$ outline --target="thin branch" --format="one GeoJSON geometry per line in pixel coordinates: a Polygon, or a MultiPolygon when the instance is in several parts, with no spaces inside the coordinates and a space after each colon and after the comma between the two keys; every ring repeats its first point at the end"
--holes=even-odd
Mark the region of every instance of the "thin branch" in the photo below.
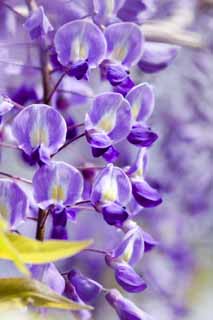
{"type": "Polygon", "coordinates": [[[67,73],[63,73],[59,78],[54,87],[47,98],[47,103],[48,103],[50,102],[52,97],[56,91],[58,87],[64,78],[66,74],[67,73]]]}
{"type": "Polygon", "coordinates": [[[14,9],[12,6],[7,3],[3,1],[1,1],[2,6],[3,5],[17,16],[23,19],[26,19],[26,17],[14,9]]]}
{"type": "Polygon", "coordinates": [[[32,181],[29,180],[21,177],[15,176],[11,174],[0,171],[0,175],[13,179],[19,181],[26,183],[30,185],[32,185],[32,181]]]}
{"type": "Polygon", "coordinates": [[[17,150],[18,149],[19,151],[19,147],[15,145],[7,143],[1,142],[0,143],[0,147],[3,147],[12,149],[16,149],[17,150]]]}
{"type": "Polygon", "coordinates": [[[82,137],[85,136],[85,132],[83,132],[83,133],[66,142],[63,146],[59,148],[57,152],[50,157],[53,157],[57,154],[62,150],[67,147],[67,146],[71,144],[82,137]]]}

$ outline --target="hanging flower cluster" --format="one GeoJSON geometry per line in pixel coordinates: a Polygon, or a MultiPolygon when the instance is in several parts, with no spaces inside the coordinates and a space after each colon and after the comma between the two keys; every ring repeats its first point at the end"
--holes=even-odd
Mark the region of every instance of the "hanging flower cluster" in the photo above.
{"type": "MultiPolygon", "coordinates": [[[[167,67],[177,55],[178,46],[146,40],[143,30],[143,24],[156,13],[155,0],[135,1],[125,0],[115,1],[101,0],[99,1],[70,1],[67,11],[57,20],[51,13],[51,7],[57,11],[59,7],[51,1],[47,1],[47,8],[37,5],[36,1],[28,1],[29,17],[20,16],[22,31],[40,55],[40,65],[35,73],[41,72],[42,83],[36,79],[30,87],[21,86],[14,91],[8,87],[7,95],[0,95],[0,113],[3,134],[8,125],[14,142],[13,147],[22,152],[22,160],[26,167],[34,166],[32,180],[28,180],[1,172],[8,177],[0,180],[0,217],[7,220],[10,230],[21,232],[19,226],[23,229],[29,218],[33,219],[37,229],[36,238],[42,242],[46,239],[69,240],[70,234],[77,224],[82,212],[89,214],[96,213],[98,221],[107,225],[112,234],[119,234],[120,238],[112,247],[100,248],[98,242],[88,249],[88,254],[100,254],[103,258],[104,269],[112,275],[112,288],[107,288],[97,277],[93,279],[81,270],[81,263],[76,267],[70,260],[66,262],[66,272],[62,272],[59,267],[52,262],[28,266],[32,277],[44,283],[55,292],[80,305],[96,304],[101,294],[105,296],[105,300],[116,312],[120,320],[147,320],[153,318],[124,296],[124,292],[140,293],[150,285],[138,269],[140,262],[146,259],[145,254],[159,244],[139,222],[144,209],[156,207],[162,203],[161,194],[150,182],[147,176],[147,167],[149,150],[158,138],[158,134],[150,127],[150,119],[155,107],[155,90],[151,83],[145,82],[138,83],[134,77],[135,71],[147,73],[157,72],[167,67]],[[79,161],[71,161],[76,156],[71,149],[74,143],[79,143],[78,152],[87,152],[87,158],[79,161]],[[19,184],[26,181],[30,186],[26,191],[19,184]],[[20,182],[11,182],[9,178],[14,179],[20,182]],[[44,94],[39,98],[42,89],[44,94]]],[[[73,312],[78,319],[92,319],[93,311],[77,309],[73,312]]]]}

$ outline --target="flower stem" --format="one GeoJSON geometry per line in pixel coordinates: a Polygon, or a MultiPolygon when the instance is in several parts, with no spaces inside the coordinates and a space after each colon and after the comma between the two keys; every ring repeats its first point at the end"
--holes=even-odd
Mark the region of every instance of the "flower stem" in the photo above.
{"type": "Polygon", "coordinates": [[[33,182],[29,180],[21,177],[15,176],[14,176],[11,174],[0,171],[0,175],[13,179],[19,181],[26,183],[31,185],[32,183],[33,182]]]}
{"type": "Polygon", "coordinates": [[[85,132],[83,132],[83,133],[66,142],[61,148],[59,148],[57,152],[50,157],[53,157],[54,156],[69,145],[75,141],[79,139],[84,136],[85,136],[85,132]]]}
{"type": "Polygon", "coordinates": [[[47,103],[48,103],[50,102],[52,97],[56,91],[58,87],[62,81],[66,74],[67,73],[63,73],[59,78],[54,87],[47,98],[47,103]]]}
{"type": "Polygon", "coordinates": [[[45,232],[45,223],[48,216],[48,211],[42,210],[44,209],[39,208],[38,218],[37,221],[36,238],[38,240],[42,241],[44,240],[45,232]]]}

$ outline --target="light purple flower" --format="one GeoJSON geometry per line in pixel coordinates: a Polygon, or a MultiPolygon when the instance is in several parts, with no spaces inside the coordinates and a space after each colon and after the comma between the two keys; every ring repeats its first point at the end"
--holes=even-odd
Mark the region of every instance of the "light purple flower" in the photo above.
{"type": "Polygon", "coordinates": [[[57,30],[54,41],[57,54],[59,62],[64,66],[67,67],[67,71],[71,76],[75,76],[78,80],[79,79],[83,78],[86,74],[89,68],[95,68],[101,63],[104,58],[106,49],[106,42],[103,34],[98,27],[94,24],[90,22],[79,20],[75,20],[77,21],[70,22],[64,25],[57,30]]]}
{"type": "Polygon", "coordinates": [[[33,177],[33,183],[34,197],[36,201],[42,208],[46,208],[50,205],[57,205],[63,207],[72,205],[80,199],[83,189],[83,179],[81,173],[75,168],[63,162],[52,162],[47,165],[40,167],[35,173],[33,177]]]}
{"type": "Polygon", "coordinates": [[[82,300],[86,303],[87,303],[96,298],[100,293],[103,288],[99,283],[87,277],[80,272],[81,271],[75,270],[74,269],[69,272],[68,277],[69,280],[76,290],[76,292],[80,298],[82,300]]]}
{"type": "Polygon", "coordinates": [[[17,141],[20,148],[28,155],[33,158],[37,161],[46,162],[48,161],[51,155],[58,151],[59,148],[64,144],[66,137],[66,133],[67,129],[65,120],[56,110],[46,105],[40,104],[34,104],[22,110],[16,117],[14,121],[12,126],[13,134],[17,141]]]}
{"type": "Polygon", "coordinates": [[[105,297],[108,302],[115,310],[118,315],[120,320],[153,320],[153,318],[146,313],[140,309],[133,303],[127,299],[122,296],[118,290],[114,289],[112,289],[107,293],[105,297]]]}
{"type": "Polygon", "coordinates": [[[121,168],[115,167],[111,164],[110,164],[100,172],[97,176],[94,182],[91,194],[91,200],[93,204],[97,209],[103,213],[104,220],[108,223],[120,227],[124,221],[128,218],[128,214],[125,208],[130,198],[131,194],[131,185],[129,180],[127,176],[121,168]]]}
{"type": "Polygon", "coordinates": [[[131,107],[131,113],[133,121],[132,129],[128,137],[128,141],[138,146],[144,147],[148,147],[152,145],[156,140],[158,136],[147,126],[146,122],[149,118],[154,110],[155,100],[153,89],[153,87],[147,83],[143,83],[134,87],[130,90],[126,96],[126,98],[129,102],[131,107]]]}
{"type": "Polygon", "coordinates": [[[26,21],[24,25],[24,26],[29,33],[32,40],[45,36],[50,32],[54,30],[53,27],[48,18],[45,14],[43,7],[44,6],[41,6],[36,9],[26,21]]]}
{"type": "Polygon", "coordinates": [[[49,264],[38,265],[34,265],[30,267],[30,270],[34,279],[36,279],[44,283],[45,284],[60,295],[63,294],[65,287],[65,281],[63,277],[59,272],[56,267],[53,263],[49,263],[49,264]]]}
{"type": "Polygon", "coordinates": [[[150,73],[152,73],[160,71],[164,69],[174,60],[177,55],[179,47],[176,46],[163,43],[147,42],[146,42],[144,47],[144,51],[141,59],[138,64],[140,68],[143,72],[150,73]]]}
{"type": "Polygon", "coordinates": [[[125,139],[130,131],[131,125],[131,118],[130,105],[121,95],[117,93],[105,93],[96,97],[93,103],[91,110],[86,114],[85,123],[86,136],[89,143],[92,147],[96,149],[100,149],[99,153],[95,154],[94,152],[94,156],[101,155],[108,150],[110,146],[125,139]]]}
{"type": "MultiPolygon", "coordinates": [[[[143,256],[145,247],[143,231],[142,230],[135,222],[131,221],[127,221],[128,227],[129,230],[126,233],[120,244],[113,250],[112,254],[112,258],[115,259],[121,259],[126,262],[132,266],[133,266],[140,261],[143,256]]],[[[125,226],[122,227],[125,228],[125,226]]]]}
{"type": "Polygon", "coordinates": [[[4,115],[10,111],[14,106],[13,102],[7,97],[5,97],[2,95],[0,95],[0,117],[4,115]]]}
{"type": "Polygon", "coordinates": [[[0,182],[0,215],[8,221],[11,228],[16,228],[19,224],[23,222],[26,216],[28,205],[27,197],[23,190],[15,183],[5,179],[1,179],[0,182]]]}

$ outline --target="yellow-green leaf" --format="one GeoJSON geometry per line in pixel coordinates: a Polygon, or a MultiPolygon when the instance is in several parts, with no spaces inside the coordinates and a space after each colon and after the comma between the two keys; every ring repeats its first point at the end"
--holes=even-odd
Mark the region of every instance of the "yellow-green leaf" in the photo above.
{"type": "Polygon", "coordinates": [[[14,247],[13,245],[5,234],[1,229],[0,232],[0,258],[9,259],[7,260],[12,260],[16,266],[20,271],[26,275],[30,275],[29,271],[25,265],[19,253],[14,247]]]}
{"type": "MultiPolygon", "coordinates": [[[[24,236],[13,233],[8,232],[7,237],[11,244],[16,250],[18,252],[21,259],[24,263],[29,263],[36,264],[52,262],[61,259],[69,257],[74,255],[78,253],[90,245],[91,245],[92,241],[91,240],[83,241],[75,241],[51,240],[43,241],[43,242],[36,240],[31,239],[24,236]]],[[[0,257],[2,257],[1,250],[0,252],[0,257]]]]}
{"type": "Polygon", "coordinates": [[[91,309],[91,307],[86,305],[81,305],[71,301],[64,297],[59,295],[52,290],[48,287],[39,281],[28,278],[2,278],[0,281],[0,309],[13,306],[14,308],[30,305],[37,307],[54,308],[70,310],[91,309]]]}

